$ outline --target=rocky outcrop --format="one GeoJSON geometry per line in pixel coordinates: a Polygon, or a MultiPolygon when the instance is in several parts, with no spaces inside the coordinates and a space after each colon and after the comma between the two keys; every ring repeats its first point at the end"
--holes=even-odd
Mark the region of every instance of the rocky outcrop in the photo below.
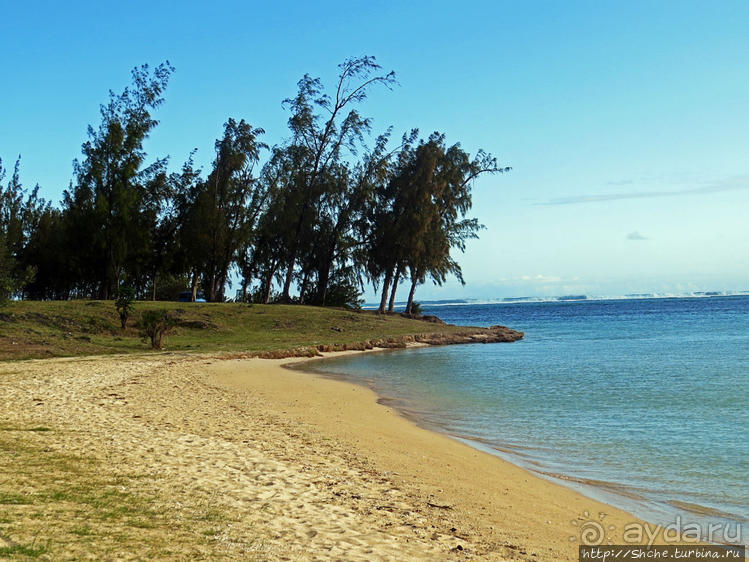
{"type": "Polygon", "coordinates": [[[473,343],[498,343],[513,342],[523,338],[524,333],[513,330],[503,326],[492,326],[489,328],[468,328],[464,331],[453,333],[439,333],[422,336],[417,336],[416,341],[432,345],[447,345],[473,343]]]}
{"type": "Polygon", "coordinates": [[[405,318],[424,321],[427,322],[440,324],[444,324],[446,323],[436,316],[432,315],[420,315],[408,314],[404,312],[399,315],[405,318]]]}
{"type": "Polygon", "coordinates": [[[280,359],[292,357],[311,357],[320,356],[323,352],[360,351],[375,349],[400,349],[405,348],[412,344],[422,344],[436,346],[477,343],[498,343],[513,342],[523,338],[525,334],[499,325],[487,328],[469,327],[457,332],[438,332],[394,337],[383,339],[374,339],[351,343],[329,344],[321,344],[309,347],[300,347],[283,350],[279,350],[233,354],[228,354],[222,357],[227,359],[240,358],[251,358],[280,359]]]}
{"type": "Polygon", "coordinates": [[[319,352],[329,352],[353,350],[365,350],[377,348],[386,349],[406,348],[410,344],[418,343],[435,346],[474,343],[494,343],[513,342],[523,338],[523,333],[501,326],[493,326],[489,328],[477,328],[469,327],[462,331],[449,333],[441,332],[402,336],[383,339],[368,340],[361,342],[325,345],[318,345],[315,349],[319,352]]]}

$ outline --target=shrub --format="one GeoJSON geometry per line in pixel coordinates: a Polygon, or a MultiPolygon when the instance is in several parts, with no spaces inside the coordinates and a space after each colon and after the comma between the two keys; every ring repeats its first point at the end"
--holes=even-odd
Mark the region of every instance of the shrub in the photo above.
{"type": "Polygon", "coordinates": [[[365,301],[360,298],[361,294],[356,285],[347,279],[339,281],[333,280],[329,285],[325,301],[325,306],[343,307],[356,310],[360,310],[365,301]]]}
{"type": "Polygon", "coordinates": [[[156,291],[156,300],[163,301],[177,301],[180,293],[190,287],[190,275],[164,275],[159,280],[156,291]]]}
{"type": "Polygon", "coordinates": [[[150,339],[152,349],[161,349],[162,345],[162,338],[175,326],[176,322],[174,318],[170,317],[166,310],[150,310],[143,312],[141,319],[141,330],[140,334],[143,339],[150,339]]]}
{"type": "Polygon", "coordinates": [[[122,287],[119,292],[119,296],[115,302],[115,307],[119,315],[122,329],[126,329],[127,320],[134,309],[135,293],[134,289],[130,287],[122,287]]]}

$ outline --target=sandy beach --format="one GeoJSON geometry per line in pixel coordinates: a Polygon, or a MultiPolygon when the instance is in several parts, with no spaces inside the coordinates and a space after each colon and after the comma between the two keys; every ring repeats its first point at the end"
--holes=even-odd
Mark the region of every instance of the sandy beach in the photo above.
{"type": "Polygon", "coordinates": [[[164,354],[17,362],[0,364],[0,407],[5,447],[0,463],[0,490],[34,497],[45,486],[81,487],[80,478],[90,478],[90,485],[132,495],[131,505],[143,505],[147,512],[105,520],[106,535],[75,530],[94,527],[96,505],[67,498],[59,502],[11,506],[0,520],[0,546],[27,544],[42,537],[51,550],[64,558],[89,557],[113,559],[174,558],[304,560],[484,559],[493,560],[577,560],[580,528],[589,520],[604,522],[609,543],[621,543],[621,531],[634,517],[538,477],[499,458],[474,449],[441,434],[422,429],[387,406],[378,403],[376,394],[364,387],[283,367],[299,360],[233,359],[229,357],[164,354]],[[69,458],[92,467],[89,476],[50,462],[45,469],[20,470],[21,452],[34,450],[54,458],[69,458]],[[43,470],[46,484],[40,483],[38,470],[43,470]]]}

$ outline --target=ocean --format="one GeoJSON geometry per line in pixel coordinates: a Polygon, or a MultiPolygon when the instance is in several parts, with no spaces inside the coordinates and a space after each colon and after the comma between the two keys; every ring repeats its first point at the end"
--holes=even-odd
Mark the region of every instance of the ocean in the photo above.
{"type": "Polygon", "coordinates": [[[450,324],[485,326],[500,324],[525,332],[525,338],[517,343],[434,347],[349,356],[315,362],[310,368],[371,386],[386,402],[423,426],[443,432],[601,500],[658,524],[724,525],[730,543],[738,533],[743,543],[749,538],[749,295],[690,298],[644,298],[424,306],[423,313],[436,315],[450,324]]]}

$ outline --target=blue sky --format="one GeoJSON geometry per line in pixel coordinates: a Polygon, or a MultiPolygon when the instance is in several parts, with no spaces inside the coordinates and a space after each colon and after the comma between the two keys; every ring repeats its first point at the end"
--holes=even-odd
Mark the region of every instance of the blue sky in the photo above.
{"type": "Polygon", "coordinates": [[[21,153],[24,184],[40,183],[44,196],[57,202],[72,176],[72,160],[79,156],[87,125],[98,123],[98,109],[109,89],[122,90],[134,65],[169,60],[177,68],[157,117],[161,122],[146,146],[152,156],[170,155],[175,170],[193,148],[198,148],[198,161],[207,167],[212,157],[212,145],[227,117],[243,118],[267,130],[267,143],[284,139],[287,116],[279,102],[294,93],[296,82],[305,72],[331,80],[344,57],[368,54],[398,74],[399,88],[373,92],[363,112],[373,117],[375,132],[392,125],[399,132],[418,126],[425,135],[438,129],[473,153],[480,146],[514,169],[507,175],[481,178],[474,185],[474,213],[487,228],[460,259],[468,285],[420,288],[416,299],[464,297],[482,298],[579,293],[611,295],[634,292],[749,289],[749,2],[716,2],[519,2],[320,2],[316,3],[188,2],[48,2],[0,4],[0,77],[0,156],[8,167],[21,153]]]}

